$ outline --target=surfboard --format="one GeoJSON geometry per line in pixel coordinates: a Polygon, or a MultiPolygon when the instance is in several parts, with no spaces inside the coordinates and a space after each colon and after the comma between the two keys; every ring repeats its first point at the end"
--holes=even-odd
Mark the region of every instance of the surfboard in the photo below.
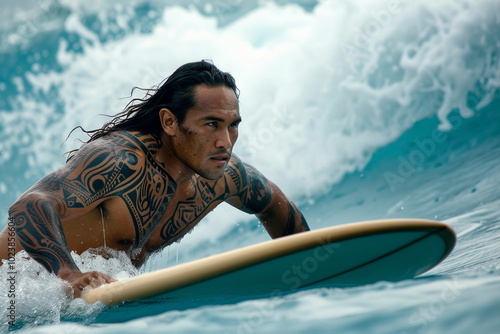
{"type": "Polygon", "coordinates": [[[276,239],[148,273],[93,289],[84,294],[83,299],[89,303],[102,302],[110,307],[98,315],[96,322],[121,322],[140,317],[154,315],[175,309],[182,309],[210,304],[221,304],[250,299],[283,295],[297,290],[324,287],[350,287],[385,281],[393,282],[413,278],[422,274],[438,264],[450,254],[456,242],[455,232],[447,225],[437,221],[417,219],[391,219],[347,224],[305,232],[276,239]]]}

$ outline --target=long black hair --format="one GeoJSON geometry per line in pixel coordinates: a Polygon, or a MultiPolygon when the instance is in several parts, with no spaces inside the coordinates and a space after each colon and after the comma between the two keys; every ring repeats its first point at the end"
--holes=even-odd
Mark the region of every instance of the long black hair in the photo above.
{"type": "MultiPolygon", "coordinates": [[[[187,111],[195,105],[194,93],[195,87],[202,84],[212,87],[225,86],[233,90],[237,98],[239,97],[239,91],[232,75],[226,72],[221,71],[212,63],[205,60],[197,62],[187,63],[178,68],[173,74],[157,86],[147,89],[135,87],[131,90],[131,96],[135,89],[143,90],[147,94],[142,98],[135,98],[130,101],[121,113],[116,114],[113,119],[104,124],[102,128],[88,131],[80,127],[76,127],[72,131],[79,128],[90,136],[90,138],[87,143],[95,140],[115,131],[139,131],[144,133],[153,135],[160,144],[160,137],[162,130],[159,117],[159,110],[163,108],[168,108],[175,116],[179,124],[183,123],[187,111]]],[[[70,158],[74,151],[71,151],[68,158],[70,158]]]]}

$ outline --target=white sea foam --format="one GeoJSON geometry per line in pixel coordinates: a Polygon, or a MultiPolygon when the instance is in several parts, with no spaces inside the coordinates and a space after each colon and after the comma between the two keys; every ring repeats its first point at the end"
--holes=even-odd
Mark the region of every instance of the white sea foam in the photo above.
{"type": "MultiPolygon", "coordinates": [[[[243,122],[235,152],[258,168],[285,191],[287,195],[299,202],[327,191],[347,173],[362,169],[375,151],[393,141],[420,119],[438,114],[443,128],[447,127],[446,114],[458,107],[464,116],[470,116],[469,104],[485,105],[500,83],[497,34],[500,29],[496,18],[500,5],[496,0],[477,1],[421,1],[417,3],[381,1],[320,2],[311,13],[295,5],[279,6],[268,2],[227,26],[219,27],[216,19],[203,16],[195,8],[167,7],[151,33],[130,32],[122,38],[104,43],[99,42],[99,37],[82,23],[83,17],[93,10],[91,6],[79,3],[65,22],[64,29],[79,36],[83,52],[77,52],[67,40],[60,39],[57,59],[64,71],[26,71],[24,77],[33,87],[33,93],[16,95],[13,112],[0,112],[0,164],[8,166],[13,159],[26,159],[25,179],[39,177],[62,164],[64,160],[62,153],[80,144],[72,140],[60,146],[69,130],[79,124],[88,129],[99,128],[106,119],[98,114],[113,114],[121,110],[128,101],[119,99],[128,95],[132,86],[149,87],[160,82],[181,64],[211,57],[216,65],[234,75],[241,90],[241,111],[243,122]]],[[[206,240],[215,240],[233,227],[235,215],[217,214],[205,220],[206,230],[203,235],[206,240]]],[[[117,20],[128,18],[131,14],[121,8],[117,20]]],[[[199,244],[195,235],[182,241],[199,244]]],[[[98,14],[104,27],[107,19],[101,10],[98,14]]]]}
{"type": "MultiPolygon", "coordinates": [[[[72,13],[65,22],[66,30],[78,34],[83,42],[84,53],[76,53],[65,40],[61,40],[57,59],[65,71],[44,73],[28,72],[26,77],[39,93],[57,88],[57,99],[42,101],[35,96],[18,95],[15,113],[1,113],[2,123],[6,125],[2,135],[3,164],[9,156],[15,134],[8,131],[10,124],[14,132],[31,133],[23,141],[22,148],[33,167],[41,166],[49,170],[62,162],[62,149],[56,145],[72,127],[80,124],[87,128],[99,127],[105,119],[95,116],[102,113],[114,114],[127,103],[119,98],[127,95],[133,85],[150,86],[159,82],[184,62],[210,58],[222,69],[233,72],[241,89],[241,111],[244,120],[236,152],[259,168],[294,198],[312,196],[326,190],[347,173],[363,168],[374,151],[395,139],[418,120],[437,114],[446,128],[446,115],[457,106],[467,116],[467,96],[479,82],[490,94],[498,85],[498,59],[493,58],[499,24],[495,19],[500,5],[496,1],[426,2],[416,3],[376,1],[370,3],[323,1],[310,13],[294,5],[280,7],[269,2],[228,26],[218,27],[216,20],[199,14],[195,9],[168,7],[151,34],[131,33],[120,40],[101,44],[97,36],[82,24],[79,11],[72,13]],[[63,115],[55,113],[56,103],[64,107],[63,115]]],[[[75,147],[71,140],[64,148],[75,147]]]]}
{"type": "MultiPolygon", "coordinates": [[[[61,319],[78,319],[88,322],[93,320],[104,307],[102,303],[88,304],[82,299],[75,299],[71,297],[72,293],[66,282],[49,273],[37,262],[30,259],[24,250],[16,255],[15,260],[0,266],[0,291],[10,292],[10,297],[6,298],[0,298],[1,306],[0,315],[2,319],[8,319],[8,306],[14,301],[16,324],[25,324],[30,327],[38,325],[60,322],[61,319]]],[[[73,259],[83,272],[96,270],[120,280],[138,275],[138,271],[132,264],[129,258],[122,252],[108,250],[109,254],[114,256],[105,258],[93,251],[89,250],[80,255],[72,253],[73,259]]],[[[0,330],[5,330],[8,322],[3,320],[0,324],[0,330]]]]}
{"type": "MultiPolygon", "coordinates": [[[[210,58],[222,69],[234,73],[241,91],[241,110],[244,121],[236,151],[282,187],[288,195],[298,200],[327,190],[347,173],[363,167],[375,151],[395,139],[422,118],[438,115],[442,128],[447,128],[446,115],[456,107],[465,118],[487,105],[500,83],[498,51],[499,4],[496,0],[395,2],[383,1],[322,1],[311,13],[292,5],[281,7],[267,3],[229,25],[220,27],[214,18],[207,18],[193,9],[167,8],[151,34],[129,33],[123,38],[103,43],[82,21],[83,13],[95,11],[106,27],[106,10],[89,0],[69,2],[74,11],[66,21],[64,29],[81,37],[84,53],[75,52],[75,45],[61,38],[57,58],[64,71],[43,71],[34,53],[32,69],[17,75],[35,87],[34,93],[19,79],[14,80],[20,91],[10,111],[0,110],[0,164],[3,169],[21,156],[27,159],[26,176],[48,171],[63,163],[62,152],[79,144],[72,141],[59,146],[70,129],[80,124],[87,128],[99,127],[105,119],[95,115],[117,113],[127,102],[118,98],[128,95],[132,86],[150,86],[159,82],[184,62],[210,58]]],[[[378,321],[394,326],[384,332],[403,331],[413,311],[417,316],[423,307],[437,305],[433,296],[438,296],[447,285],[429,286],[421,291],[413,288],[413,280],[396,286],[411,286],[401,300],[400,289],[379,294],[370,287],[348,290],[332,290],[328,299],[318,295],[298,301],[298,307],[276,307],[269,317],[271,329],[296,326],[282,320],[306,310],[311,310],[303,319],[304,332],[315,329],[311,319],[324,329],[330,327],[331,312],[354,315],[359,308],[364,316],[342,318],[347,330],[378,321]],[[380,307],[399,305],[406,305],[389,318],[379,312],[380,307]],[[365,304],[375,295],[380,298],[376,304],[365,304]],[[341,309],[336,310],[339,299],[344,301],[341,309]]],[[[46,273],[38,264],[18,258],[19,296],[18,315],[33,325],[52,322],[79,314],[90,321],[98,310],[69,299],[62,293],[63,282],[46,273]]],[[[485,214],[477,210],[459,222],[449,220],[461,238],[457,253],[436,272],[474,271],[470,264],[496,265],[492,278],[498,282],[494,229],[477,238],[483,220],[494,221],[497,202],[487,202],[485,214]]],[[[214,245],[210,251],[219,252],[235,246],[244,236],[231,236],[231,241],[220,238],[229,235],[235,221],[247,220],[243,215],[227,213],[226,208],[219,208],[178,245],[172,245],[169,259],[158,259],[149,270],[176,263],[179,253],[181,261],[208,254],[206,249],[194,254],[189,252],[201,244],[214,245]]],[[[209,308],[173,313],[147,323],[163,330],[166,321],[174,328],[197,325],[219,332],[225,328],[219,314],[228,314],[225,324],[252,313],[260,305],[250,302],[227,308],[209,308]],[[182,324],[182,313],[188,320],[182,324]]],[[[481,294],[471,291],[463,301],[444,306],[460,312],[446,312],[443,322],[436,316],[436,322],[447,326],[470,318],[470,305],[474,305],[477,322],[463,328],[470,329],[483,322],[493,324],[486,313],[499,306],[491,287],[485,284],[481,294]],[[478,301],[483,297],[492,303],[478,301]]],[[[475,193],[448,189],[454,200],[439,202],[440,210],[454,215],[457,207],[475,208],[477,201],[489,200],[494,194],[495,175],[485,171],[475,193]],[[483,189],[493,192],[486,197],[483,189]]],[[[470,186],[457,184],[456,175],[449,173],[435,178],[434,186],[396,200],[420,206],[422,215],[436,210],[430,198],[444,187],[462,190],[470,186]]],[[[109,260],[89,254],[74,257],[83,270],[98,270],[120,279],[138,272],[125,260],[109,260]]],[[[61,326],[39,328],[37,332],[71,331],[96,332],[96,327],[61,326]]],[[[101,332],[147,328],[142,319],[126,325],[100,328],[101,332]]],[[[4,276],[4,267],[0,268],[0,290],[6,291],[4,276]]],[[[0,193],[12,191],[4,181],[0,186],[0,193]]],[[[479,159],[472,171],[488,164],[479,159]]],[[[418,177],[414,184],[428,182],[418,177]]],[[[5,84],[0,82],[0,90],[5,92],[5,84]]],[[[129,13],[124,8],[122,20],[129,13]]]]}

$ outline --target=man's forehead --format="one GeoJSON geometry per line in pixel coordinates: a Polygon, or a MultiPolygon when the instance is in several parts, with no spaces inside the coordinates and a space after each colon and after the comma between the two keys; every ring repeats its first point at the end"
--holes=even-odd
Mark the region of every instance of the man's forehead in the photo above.
{"type": "Polygon", "coordinates": [[[195,88],[194,100],[195,98],[195,105],[192,109],[194,111],[206,113],[207,112],[213,112],[215,113],[220,112],[225,113],[229,112],[239,117],[239,104],[235,93],[231,88],[224,86],[211,87],[204,85],[200,85],[195,88]]]}

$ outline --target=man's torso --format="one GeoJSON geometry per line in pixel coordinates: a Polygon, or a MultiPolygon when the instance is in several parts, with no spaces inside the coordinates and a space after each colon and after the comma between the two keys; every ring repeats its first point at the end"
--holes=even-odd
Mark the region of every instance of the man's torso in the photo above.
{"type": "Polygon", "coordinates": [[[209,180],[196,175],[189,180],[178,185],[155,158],[156,146],[152,144],[151,136],[132,135],[125,132],[113,140],[123,141],[121,148],[115,153],[123,159],[123,166],[120,171],[125,182],[119,183],[120,176],[116,176],[115,188],[109,197],[98,206],[86,214],[75,219],[66,219],[61,222],[69,249],[81,253],[90,248],[99,248],[105,245],[110,248],[127,252],[135,265],[140,265],[145,261],[148,255],[180,239],[207,214],[234,192],[235,185],[226,174],[218,180],[209,180]]]}

